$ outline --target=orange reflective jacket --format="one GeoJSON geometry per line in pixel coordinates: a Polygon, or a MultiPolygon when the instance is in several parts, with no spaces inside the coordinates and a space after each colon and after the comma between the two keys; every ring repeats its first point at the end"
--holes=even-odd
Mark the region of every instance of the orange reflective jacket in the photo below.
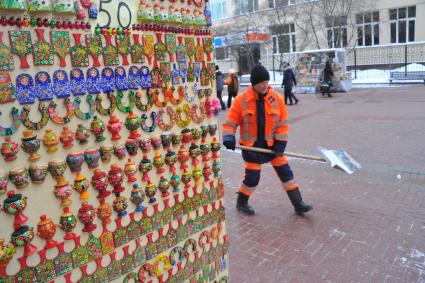
{"type": "MultiPolygon", "coordinates": [[[[246,90],[237,96],[227,114],[227,120],[222,124],[223,132],[223,136],[235,136],[237,127],[240,126],[240,144],[252,147],[257,139],[257,120],[256,101],[258,98],[258,93],[253,90],[252,85],[246,90]]],[[[273,146],[275,140],[287,141],[288,128],[287,115],[287,110],[283,99],[281,95],[270,87],[264,99],[265,117],[265,139],[269,147],[273,146]]]]}

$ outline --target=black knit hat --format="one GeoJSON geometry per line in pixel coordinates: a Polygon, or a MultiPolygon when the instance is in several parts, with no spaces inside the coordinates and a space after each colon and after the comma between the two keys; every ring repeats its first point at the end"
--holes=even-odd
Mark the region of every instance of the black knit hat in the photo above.
{"type": "Polygon", "coordinates": [[[250,81],[252,85],[255,85],[264,81],[269,81],[270,79],[269,73],[267,69],[262,65],[260,65],[258,64],[252,68],[250,77],[250,81]]]}

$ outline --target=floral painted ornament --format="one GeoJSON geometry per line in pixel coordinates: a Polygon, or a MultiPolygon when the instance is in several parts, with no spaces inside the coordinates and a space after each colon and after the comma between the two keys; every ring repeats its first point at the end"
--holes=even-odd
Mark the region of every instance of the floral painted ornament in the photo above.
{"type": "Polygon", "coordinates": [[[35,65],[52,65],[53,63],[53,50],[52,45],[45,40],[44,35],[44,29],[35,29],[36,32],[38,37],[38,42],[36,42],[33,46],[33,60],[35,65]]]}
{"type": "Polygon", "coordinates": [[[122,67],[120,66],[115,68],[115,85],[117,89],[121,91],[128,90],[128,84],[129,84],[128,80],[126,76],[126,70],[122,67]]]}
{"type": "Polygon", "coordinates": [[[153,35],[147,34],[149,35],[145,35],[141,38],[143,38],[143,45],[144,53],[148,59],[148,62],[150,66],[152,63],[152,58],[154,57],[155,53],[155,41],[153,35]]]}
{"type": "Polygon", "coordinates": [[[100,62],[99,61],[99,57],[102,53],[103,49],[101,36],[99,35],[91,35],[87,34],[86,37],[86,44],[88,53],[90,54],[93,60],[93,67],[97,67],[101,66],[100,62]]]}
{"type": "Polygon", "coordinates": [[[160,69],[159,69],[156,60],[152,69],[151,73],[152,83],[152,87],[155,88],[160,88],[163,86],[162,81],[162,77],[160,69]]]}
{"type": "Polygon", "coordinates": [[[185,83],[187,79],[188,75],[188,69],[187,62],[178,62],[178,67],[179,75],[181,78],[183,83],[185,83]]]}
{"type": "Polygon", "coordinates": [[[56,109],[57,105],[55,101],[51,101],[49,104],[48,108],[49,116],[52,121],[57,124],[62,125],[69,123],[74,115],[74,106],[72,102],[71,103],[70,98],[66,98],[64,102],[66,109],[66,114],[62,117],[60,117],[56,109]]]}
{"type": "Polygon", "coordinates": [[[133,110],[133,109],[135,105],[135,93],[132,91],[129,92],[128,97],[128,101],[129,101],[128,105],[124,105],[123,101],[122,101],[124,97],[124,93],[122,91],[118,91],[116,95],[116,101],[115,99],[116,108],[123,113],[128,113],[133,110]]]}
{"type": "Polygon", "coordinates": [[[104,93],[113,93],[115,90],[115,82],[113,69],[109,67],[107,67],[102,70],[102,75],[101,86],[104,93]]]}
{"type": "Polygon", "coordinates": [[[20,104],[33,104],[35,100],[34,86],[33,79],[29,74],[20,74],[16,79],[16,96],[20,104]]]}
{"type": "Polygon", "coordinates": [[[177,48],[177,42],[176,35],[172,33],[169,33],[165,35],[165,43],[169,56],[170,62],[174,62],[174,58],[173,54],[176,52],[177,48]]]}
{"type": "Polygon", "coordinates": [[[197,40],[197,44],[195,48],[195,61],[200,62],[204,62],[204,50],[202,45],[201,44],[201,38],[198,37],[197,40]]]}
{"type": "Polygon", "coordinates": [[[163,83],[164,81],[167,85],[168,82],[171,82],[172,76],[171,71],[171,67],[169,62],[161,62],[160,65],[160,70],[163,83]]]}
{"type": "Polygon", "coordinates": [[[159,61],[164,61],[166,58],[167,47],[166,46],[162,41],[162,33],[156,33],[157,41],[157,42],[155,45],[155,59],[159,61]]]}
{"type": "Polygon", "coordinates": [[[0,9],[9,10],[26,10],[26,1],[24,0],[3,0],[1,1],[0,2],[0,9]]]}
{"type": "Polygon", "coordinates": [[[176,65],[176,63],[173,63],[173,69],[171,74],[172,80],[172,84],[175,85],[179,85],[181,82],[181,77],[180,72],[176,65]]]}
{"type": "Polygon", "coordinates": [[[202,66],[201,68],[201,63],[199,62],[194,62],[193,65],[193,71],[194,77],[195,77],[197,82],[199,81],[201,74],[202,66]]]}
{"type": "Polygon", "coordinates": [[[136,66],[132,66],[129,68],[128,83],[128,88],[134,90],[138,90],[140,86],[141,82],[140,72],[138,67],[136,66]]]}
{"type": "Polygon", "coordinates": [[[122,65],[126,66],[129,65],[129,62],[127,58],[128,56],[131,52],[131,47],[130,36],[126,35],[118,35],[116,38],[116,43],[118,52],[122,57],[122,65]]]}
{"type": "Polygon", "coordinates": [[[20,31],[14,30],[16,31],[9,31],[9,33],[10,41],[13,53],[17,55],[19,58],[21,62],[20,67],[22,69],[27,69],[30,67],[26,58],[27,54],[31,53],[32,49],[31,40],[31,35],[29,31],[20,31]]]}
{"type": "Polygon", "coordinates": [[[51,34],[51,40],[53,51],[53,52],[59,57],[60,61],[59,67],[66,67],[66,63],[65,59],[68,54],[69,54],[71,49],[70,46],[70,39],[69,32],[67,31],[52,31],[51,34]]]}
{"type": "Polygon", "coordinates": [[[53,7],[52,12],[55,13],[75,13],[74,2],[76,1],[72,0],[53,0],[53,7]]]}
{"type": "Polygon", "coordinates": [[[143,66],[140,68],[141,84],[142,89],[148,89],[152,87],[153,86],[152,79],[150,73],[149,67],[145,66],[143,66]]]}
{"type": "Polygon", "coordinates": [[[140,34],[133,34],[133,44],[131,47],[131,54],[132,62],[135,63],[144,63],[145,59],[144,58],[144,50],[143,45],[139,42],[140,34]]]}
{"type": "Polygon", "coordinates": [[[103,53],[104,65],[107,66],[114,66],[119,64],[118,54],[117,47],[113,45],[112,44],[112,40],[111,35],[107,34],[104,35],[104,36],[106,43],[105,48],[104,46],[103,53]]]}
{"type": "Polygon", "coordinates": [[[51,0],[28,0],[28,7],[27,9],[29,13],[46,12],[51,12],[52,8],[52,5],[51,0]]]}
{"type": "Polygon", "coordinates": [[[89,106],[89,108],[87,112],[83,112],[80,108],[81,100],[79,97],[75,98],[74,103],[73,102],[74,108],[75,116],[80,119],[85,120],[91,119],[91,117],[95,114],[96,108],[96,104],[92,96],[90,94],[86,96],[86,100],[89,106]]]}
{"type": "Polygon", "coordinates": [[[57,97],[58,98],[62,98],[69,97],[71,92],[70,85],[69,80],[68,82],[68,77],[67,73],[63,70],[56,70],[53,75],[53,91],[57,97]]]}
{"type": "Polygon", "coordinates": [[[203,38],[203,43],[204,51],[207,56],[207,61],[211,61],[212,59],[212,54],[214,50],[213,42],[212,37],[207,37],[203,38]]]}
{"type": "MultiPolygon", "coordinates": [[[[9,136],[14,134],[17,130],[21,124],[21,119],[18,108],[12,107],[11,113],[12,115],[12,121],[10,126],[8,127],[7,127],[0,125],[0,135],[3,136],[9,136]]],[[[1,115],[1,111],[0,113],[1,115]]]]}
{"type": "Polygon", "coordinates": [[[87,84],[87,89],[89,94],[100,94],[102,90],[102,85],[99,72],[97,68],[93,67],[88,69],[87,68],[86,80],[87,84]]]}
{"type": "Polygon", "coordinates": [[[193,37],[186,37],[185,40],[185,42],[187,53],[189,57],[189,61],[192,62],[192,58],[194,57],[195,53],[195,42],[193,37]]]}
{"type": "Polygon", "coordinates": [[[75,44],[71,49],[71,62],[73,67],[87,67],[89,66],[89,62],[88,53],[87,47],[83,46],[81,42],[81,34],[79,33],[73,33],[74,40],[75,44]]]}
{"type": "Polygon", "coordinates": [[[12,50],[11,48],[3,43],[3,31],[0,31],[0,71],[14,70],[14,64],[12,50]]]}
{"type": "Polygon", "coordinates": [[[42,101],[47,101],[53,99],[53,93],[50,75],[46,72],[45,71],[41,71],[36,74],[35,79],[35,94],[41,102],[42,101]]]}
{"type": "Polygon", "coordinates": [[[11,80],[10,73],[4,71],[0,71],[0,104],[3,104],[15,101],[16,97],[16,92],[15,87],[11,80]]]}
{"type": "Polygon", "coordinates": [[[85,95],[87,93],[87,89],[86,82],[84,78],[84,74],[82,70],[78,68],[75,68],[71,70],[70,75],[70,86],[72,91],[75,96],[85,95]]]}

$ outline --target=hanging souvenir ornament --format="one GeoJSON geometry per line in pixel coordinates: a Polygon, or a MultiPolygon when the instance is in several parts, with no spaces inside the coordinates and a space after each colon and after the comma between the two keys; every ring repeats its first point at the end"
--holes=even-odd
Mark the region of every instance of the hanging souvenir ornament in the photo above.
{"type": "Polygon", "coordinates": [[[116,197],[113,202],[113,208],[115,212],[117,212],[119,218],[121,218],[128,214],[126,210],[128,206],[128,202],[126,198],[120,195],[120,193],[116,193],[116,197]]]}
{"type": "Polygon", "coordinates": [[[65,61],[66,56],[70,53],[71,48],[70,47],[70,39],[69,32],[67,31],[51,31],[51,35],[52,51],[59,57],[60,61],[59,67],[66,67],[66,59],[65,61]]]}
{"type": "Polygon", "coordinates": [[[72,92],[75,96],[85,95],[87,93],[87,89],[86,82],[84,78],[84,74],[82,70],[78,68],[75,68],[71,70],[70,75],[70,85],[72,92]]]}
{"type": "Polygon", "coordinates": [[[93,169],[98,167],[99,166],[98,162],[100,158],[100,153],[98,148],[89,148],[91,149],[87,149],[84,153],[84,158],[87,164],[89,169],[93,169]]]}
{"type": "Polygon", "coordinates": [[[204,164],[204,166],[202,170],[202,174],[204,177],[204,181],[206,182],[210,181],[210,178],[209,178],[212,173],[212,169],[211,168],[208,164],[204,164]]]}
{"type": "Polygon", "coordinates": [[[107,66],[114,66],[119,64],[118,54],[117,47],[113,45],[112,44],[112,36],[108,34],[104,34],[105,41],[105,45],[103,51],[103,55],[104,65],[107,66]]]}
{"type": "Polygon", "coordinates": [[[73,131],[69,129],[69,127],[68,126],[64,126],[61,132],[59,137],[64,149],[68,149],[72,147],[73,146],[73,142],[75,138],[75,135],[73,131]]]}
{"type": "Polygon", "coordinates": [[[107,191],[107,190],[109,183],[108,177],[106,173],[99,169],[95,169],[92,177],[91,182],[93,188],[98,191],[98,195],[97,198],[99,199],[103,199],[109,196],[111,192],[107,191]]]}
{"type": "Polygon", "coordinates": [[[134,184],[133,185],[133,190],[132,188],[130,199],[132,203],[136,205],[135,213],[136,212],[143,212],[144,208],[144,206],[142,205],[145,198],[145,194],[142,188],[136,183],[134,184]]]}
{"type": "Polygon", "coordinates": [[[59,160],[55,159],[48,162],[48,170],[53,178],[56,179],[63,177],[65,170],[66,172],[67,166],[66,160],[59,160]]]}
{"type": "Polygon", "coordinates": [[[83,46],[81,42],[81,34],[79,33],[73,33],[74,40],[75,44],[74,45],[71,49],[71,62],[73,67],[88,67],[89,65],[88,51],[86,46],[83,46]]]}
{"type": "Polygon", "coordinates": [[[16,96],[20,104],[33,104],[35,100],[36,95],[35,95],[33,79],[32,78],[29,74],[20,74],[16,79],[16,96]]]}
{"type": "Polygon", "coordinates": [[[121,160],[126,157],[126,148],[124,143],[119,143],[121,144],[116,144],[113,146],[114,154],[119,160],[121,160]]]}
{"type": "Polygon", "coordinates": [[[165,165],[166,163],[169,167],[169,170],[174,176],[176,169],[174,165],[177,161],[177,156],[175,152],[170,148],[168,148],[165,157],[165,165]]]}
{"type": "Polygon", "coordinates": [[[192,128],[192,131],[193,138],[194,141],[198,141],[202,136],[203,132],[202,133],[202,128],[198,127],[192,128]]]}
{"type": "Polygon", "coordinates": [[[28,54],[32,52],[31,35],[29,31],[20,31],[16,30],[14,31],[9,31],[10,43],[10,45],[14,54],[16,54],[19,58],[21,63],[20,66],[21,69],[26,69],[30,68],[26,57],[27,55],[28,54]]]}
{"type": "Polygon", "coordinates": [[[87,128],[81,124],[78,124],[76,132],[75,137],[81,146],[87,143],[89,138],[91,134],[91,130],[87,128]]]}
{"type": "Polygon", "coordinates": [[[71,92],[71,90],[66,71],[62,70],[56,70],[53,74],[53,86],[52,88],[54,93],[57,97],[58,98],[62,98],[69,97],[71,92]]]}
{"type": "Polygon", "coordinates": [[[163,87],[162,76],[160,69],[159,69],[157,61],[155,59],[154,64],[154,65],[151,72],[152,83],[152,87],[156,89],[162,88],[163,87]]]}
{"type": "Polygon", "coordinates": [[[31,182],[34,184],[39,184],[43,183],[48,173],[48,167],[47,165],[43,165],[33,164],[29,166],[28,172],[31,179],[31,182]]]}
{"type": "Polygon", "coordinates": [[[209,126],[209,132],[210,136],[212,136],[213,137],[216,133],[218,128],[217,124],[212,124],[210,125],[209,126]]]}
{"type": "Polygon", "coordinates": [[[141,84],[141,80],[139,68],[136,66],[132,66],[129,68],[128,83],[128,88],[134,90],[138,90],[141,84]]]}
{"type": "Polygon", "coordinates": [[[192,174],[185,169],[183,173],[182,172],[181,180],[185,185],[184,187],[186,190],[190,188],[191,187],[190,183],[192,178],[192,174]]]}
{"type": "Polygon", "coordinates": [[[153,84],[152,81],[152,77],[151,77],[149,68],[146,66],[142,66],[140,69],[141,81],[141,85],[142,89],[148,89],[152,88],[153,84]]]}
{"type": "Polygon", "coordinates": [[[77,223],[77,219],[75,215],[70,211],[69,207],[63,207],[63,212],[60,216],[59,222],[59,226],[65,233],[64,240],[71,240],[76,238],[77,236],[76,234],[72,232],[75,228],[77,223]]]}
{"type": "Polygon", "coordinates": [[[150,151],[151,139],[149,138],[141,138],[139,144],[140,148],[144,154],[145,153],[146,153],[150,151]]]}
{"type": "MultiPolygon", "coordinates": [[[[0,71],[0,104],[6,104],[4,103],[14,102],[16,98],[16,92],[14,84],[12,82],[9,72],[4,71],[0,71]]],[[[2,52],[1,47],[0,45],[0,52],[2,52]]]]}
{"type": "Polygon", "coordinates": [[[74,115],[74,106],[69,97],[64,100],[64,102],[66,110],[66,114],[62,117],[59,116],[59,114],[56,109],[57,105],[55,101],[51,101],[49,104],[48,109],[49,116],[51,121],[57,124],[62,125],[69,123],[74,115]]]}
{"type": "Polygon", "coordinates": [[[155,135],[151,137],[151,144],[153,148],[153,150],[157,151],[158,150],[161,148],[161,138],[159,136],[155,135]]]}
{"type": "Polygon", "coordinates": [[[18,157],[16,156],[19,150],[19,144],[14,141],[12,141],[10,136],[6,136],[6,137],[3,143],[1,144],[0,151],[3,156],[5,161],[12,161],[16,159],[18,157]]]}
{"type": "Polygon", "coordinates": [[[173,69],[171,74],[172,80],[172,84],[175,85],[179,85],[181,82],[181,78],[182,78],[180,74],[180,72],[176,65],[176,63],[173,63],[173,69]]]}
{"type": "Polygon", "coordinates": [[[25,167],[19,167],[9,171],[9,177],[10,181],[14,184],[17,189],[21,189],[26,188],[29,184],[29,173],[27,168],[25,167]]]}
{"type": "Polygon", "coordinates": [[[161,174],[166,171],[165,170],[163,167],[164,163],[164,158],[160,152],[156,152],[154,157],[153,160],[153,164],[157,170],[156,171],[157,174],[161,174]]]}
{"type": "Polygon", "coordinates": [[[193,166],[197,166],[199,163],[198,155],[199,156],[201,152],[199,146],[194,143],[196,142],[192,142],[190,147],[189,148],[189,152],[190,156],[192,159],[192,164],[193,166]]]}
{"type": "Polygon", "coordinates": [[[160,65],[160,69],[162,81],[167,85],[168,85],[169,81],[170,83],[172,78],[171,73],[171,67],[169,62],[161,62],[160,65]]]}
{"type": "Polygon", "coordinates": [[[106,140],[103,134],[105,130],[105,127],[103,121],[102,121],[95,115],[94,115],[90,126],[91,132],[95,135],[97,143],[98,142],[106,140]]]}
{"type": "Polygon", "coordinates": [[[160,135],[161,143],[163,148],[166,149],[170,147],[171,143],[172,134],[169,132],[164,132],[160,135]]]}
{"type": "Polygon", "coordinates": [[[145,188],[145,193],[147,197],[148,195],[149,201],[149,203],[152,204],[156,202],[155,193],[156,195],[157,187],[152,183],[148,183],[145,188]]]}
{"type": "Polygon", "coordinates": [[[37,152],[38,151],[40,147],[40,143],[41,139],[37,139],[37,134],[35,133],[31,130],[25,130],[23,133],[23,138],[21,138],[22,142],[21,146],[24,152],[30,154],[29,158],[28,159],[29,161],[33,161],[37,160],[41,157],[40,156],[37,152]]]}
{"type": "Polygon", "coordinates": [[[99,71],[94,67],[87,69],[86,82],[87,80],[87,89],[89,94],[97,94],[101,93],[102,87],[99,71]]]}
{"type": "MultiPolygon", "coordinates": [[[[206,113],[205,109],[204,104],[203,102],[200,102],[200,105],[196,104],[193,104],[190,110],[190,116],[192,120],[193,121],[198,124],[202,123],[204,121],[206,117],[206,113]],[[199,116],[197,113],[197,109],[200,108],[201,113],[199,116]]],[[[204,131],[202,131],[202,134],[204,134],[204,131]]],[[[207,135],[208,127],[206,133],[207,135]]]]}
{"type": "Polygon", "coordinates": [[[190,112],[190,108],[188,104],[184,104],[183,107],[183,108],[179,105],[177,106],[175,110],[177,117],[177,124],[178,126],[183,128],[188,126],[189,125],[191,121],[190,112]],[[184,114],[184,115],[181,114],[185,113],[184,114]]]}
{"type": "Polygon", "coordinates": [[[84,8],[81,4],[80,2],[76,1],[74,3],[74,7],[76,14],[77,19],[78,19],[82,20],[86,18],[86,13],[84,8]]]}
{"type": "Polygon", "coordinates": [[[195,61],[198,62],[204,62],[204,50],[201,44],[201,39],[199,36],[197,39],[197,44],[195,48],[195,61]]]}
{"type": "Polygon", "coordinates": [[[202,142],[200,146],[200,149],[202,157],[202,161],[204,162],[208,162],[210,159],[210,157],[208,156],[211,150],[210,148],[210,144],[206,142],[205,137],[204,139],[203,137],[202,142]]]}
{"type": "Polygon", "coordinates": [[[144,50],[143,45],[139,42],[140,34],[133,34],[133,45],[131,45],[131,53],[132,63],[144,63],[145,59],[144,58],[144,50]]]}
{"type": "Polygon", "coordinates": [[[158,188],[161,192],[161,195],[163,198],[168,196],[170,193],[169,194],[168,190],[170,186],[170,182],[163,176],[161,176],[160,179],[158,186],[158,188]]]}
{"type": "Polygon", "coordinates": [[[126,66],[129,65],[129,62],[127,58],[128,56],[131,52],[131,47],[130,36],[128,35],[117,35],[116,38],[116,43],[118,52],[122,57],[122,65],[126,66]]]}
{"type": "Polygon", "coordinates": [[[52,12],[55,13],[75,13],[74,2],[73,0],[54,0],[53,3],[53,7],[52,12]]]}
{"type": "Polygon", "coordinates": [[[181,131],[182,135],[182,142],[185,143],[191,143],[193,140],[193,134],[191,130],[187,128],[186,128],[181,131]]]}
{"type": "Polygon", "coordinates": [[[22,195],[23,194],[16,193],[12,190],[11,190],[7,192],[7,197],[3,202],[3,208],[5,212],[9,214],[14,215],[14,220],[13,225],[15,229],[16,229],[26,222],[29,219],[22,212],[24,211],[27,205],[27,197],[22,195]]]}
{"type": "Polygon", "coordinates": [[[93,60],[93,67],[100,67],[101,65],[99,61],[99,58],[102,53],[103,49],[102,40],[100,35],[93,34],[93,35],[90,34],[86,34],[85,37],[86,44],[88,53],[90,54],[93,60]]]}
{"type": "Polygon", "coordinates": [[[30,13],[47,12],[51,12],[52,8],[52,4],[51,0],[42,0],[44,1],[36,0],[28,0],[28,2],[27,11],[30,13]]]}
{"type": "Polygon", "coordinates": [[[33,61],[35,65],[52,65],[54,61],[53,60],[53,52],[52,45],[45,40],[44,35],[44,29],[35,29],[36,32],[38,37],[38,42],[36,42],[33,46],[33,61]]]}
{"type": "Polygon", "coordinates": [[[185,83],[188,78],[188,71],[187,62],[178,62],[178,76],[181,77],[182,82],[185,83]]]}
{"type": "Polygon", "coordinates": [[[0,9],[9,10],[22,10],[22,11],[26,10],[26,1],[24,0],[14,0],[12,1],[0,1],[0,9]]]}
{"type": "Polygon", "coordinates": [[[108,122],[107,129],[112,135],[111,138],[112,141],[115,141],[121,139],[120,132],[122,128],[123,124],[115,115],[111,115],[111,116],[108,122]]]}
{"type": "Polygon", "coordinates": [[[193,64],[189,64],[187,68],[187,81],[190,82],[194,82],[195,80],[194,69],[193,64]]]}
{"type": "Polygon", "coordinates": [[[169,116],[169,124],[166,124],[163,119],[163,116],[165,112],[163,108],[159,109],[157,117],[158,119],[158,126],[161,130],[165,131],[169,131],[174,125],[177,118],[171,106],[167,106],[166,109],[167,113],[169,116]]]}
{"type": "Polygon", "coordinates": [[[115,82],[116,88],[120,91],[128,90],[128,86],[129,82],[127,78],[125,69],[122,67],[120,66],[115,68],[115,82]]]}
{"type": "Polygon", "coordinates": [[[112,145],[101,145],[99,149],[100,153],[101,159],[103,162],[109,162],[111,159],[114,152],[113,147],[112,145]]]}
{"type": "Polygon", "coordinates": [[[137,181],[136,175],[137,171],[137,166],[135,162],[134,162],[130,157],[124,167],[124,172],[127,177],[127,183],[133,183],[137,181]]]}
{"type": "Polygon", "coordinates": [[[111,222],[110,219],[110,218],[112,214],[112,208],[110,204],[106,203],[105,199],[101,199],[99,200],[100,204],[96,211],[97,216],[102,222],[103,230],[104,232],[107,231],[107,225],[111,222]]]}
{"type": "Polygon", "coordinates": [[[220,151],[221,145],[218,141],[216,137],[214,137],[212,142],[211,143],[212,159],[213,157],[215,159],[220,158],[220,151]]]}
{"type": "Polygon", "coordinates": [[[101,84],[103,92],[106,93],[113,93],[115,90],[115,82],[113,69],[109,67],[107,67],[102,70],[102,80],[101,84]]]}
{"type": "Polygon", "coordinates": [[[78,212],[78,218],[80,222],[84,224],[83,232],[90,232],[94,231],[97,227],[97,225],[93,223],[96,214],[95,210],[92,205],[91,205],[87,202],[83,202],[81,207],[78,212]]]}
{"type": "Polygon", "coordinates": [[[68,181],[65,180],[63,176],[59,176],[61,177],[56,178],[57,184],[55,184],[55,188],[54,192],[55,196],[61,200],[61,205],[62,207],[69,206],[73,203],[69,197],[70,197],[72,193],[72,189],[68,182],[68,181]]]}
{"type": "Polygon", "coordinates": [[[132,139],[136,139],[142,135],[137,132],[137,130],[140,128],[141,124],[140,118],[132,111],[131,110],[125,121],[125,125],[128,130],[130,131],[130,135],[129,138],[132,139]]]}
{"type": "Polygon", "coordinates": [[[0,60],[0,71],[10,71],[14,69],[14,64],[12,50],[11,48],[3,43],[3,31],[0,31],[0,51],[2,60],[0,60]]]}
{"type": "Polygon", "coordinates": [[[47,152],[51,153],[57,151],[57,146],[59,143],[59,138],[56,134],[52,129],[47,129],[43,137],[43,143],[47,148],[47,152]]]}
{"type": "Polygon", "coordinates": [[[195,53],[195,41],[193,37],[189,36],[190,37],[185,37],[185,39],[186,51],[189,58],[189,62],[190,64],[194,61],[193,60],[195,53]]]}
{"type": "Polygon", "coordinates": [[[181,145],[179,150],[177,154],[178,160],[180,163],[181,164],[180,169],[184,170],[188,168],[188,164],[187,166],[186,163],[190,158],[189,152],[187,150],[184,145],[181,145]]]}
{"type": "Polygon", "coordinates": [[[78,153],[71,153],[67,155],[66,160],[67,164],[72,172],[81,172],[81,168],[84,161],[84,153],[80,152],[78,153]]]}
{"type": "Polygon", "coordinates": [[[200,170],[198,166],[195,166],[195,167],[192,172],[192,177],[195,182],[195,185],[198,185],[202,184],[202,180],[201,179],[202,175],[202,171],[200,170]]]}
{"type": "Polygon", "coordinates": [[[146,154],[145,154],[139,165],[139,171],[142,172],[142,181],[149,183],[150,183],[150,179],[148,174],[152,169],[152,164],[150,159],[148,159],[146,154]]]}
{"type": "Polygon", "coordinates": [[[3,273],[3,269],[6,269],[7,266],[10,261],[13,257],[16,252],[14,246],[10,245],[6,245],[3,238],[0,238],[0,267],[2,274],[6,272],[4,271],[3,273]]]}
{"type": "Polygon", "coordinates": [[[173,174],[173,175],[170,179],[170,185],[172,186],[173,190],[174,193],[179,191],[179,186],[181,181],[180,180],[180,176],[178,175],[173,174]]]}
{"type": "Polygon", "coordinates": [[[170,62],[174,62],[174,58],[173,54],[176,52],[177,48],[177,44],[176,35],[173,33],[167,33],[165,36],[165,41],[166,49],[169,55],[169,60],[170,62]]]}
{"type": "Polygon", "coordinates": [[[121,185],[124,181],[124,175],[123,171],[119,166],[117,163],[115,163],[111,165],[111,168],[108,173],[108,179],[110,184],[114,187],[113,192],[115,194],[123,192],[125,188],[121,185]]]}
{"type": "Polygon", "coordinates": [[[214,177],[218,177],[220,176],[221,168],[221,163],[217,160],[219,159],[214,159],[212,167],[212,170],[214,174],[214,177]]]}
{"type": "Polygon", "coordinates": [[[196,79],[196,82],[198,82],[201,76],[201,69],[202,71],[201,63],[199,62],[194,62],[193,65],[193,74],[196,79]]]}
{"type": "Polygon", "coordinates": [[[35,79],[35,94],[39,99],[41,101],[45,101],[53,99],[53,94],[51,80],[50,76],[47,72],[43,71],[41,71],[36,74],[35,79]]]}
{"type": "Polygon", "coordinates": [[[148,34],[142,36],[143,48],[145,56],[149,59],[148,60],[149,65],[153,64],[152,63],[152,60],[155,55],[155,41],[153,35],[148,34]]]}
{"type": "Polygon", "coordinates": [[[112,94],[114,93],[108,93],[107,96],[108,97],[110,101],[110,105],[109,108],[106,108],[102,106],[103,97],[100,94],[96,96],[96,100],[95,105],[96,103],[96,109],[100,114],[105,115],[112,115],[116,108],[116,97],[112,94]]]}
{"type": "Polygon", "coordinates": [[[137,154],[140,142],[139,139],[128,139],[125,144],[125,149],[126,147],[127,153],[131,156],[136,156],[137,154]]]}
{"type": "Polygon", "coordinates": [[[88,191],[89,187],[89,182],[86,177],[87,176],[82,175],[79,173],[77,173],[77,175],[74,180],[73,188],[80,194],[80,199],[85,199],[89,198],[90,195],[88,191]]]}
{"type": "Polygon", "coordinates": [[[166,58],[167,47],[162,41],[162,33],[158,32],[156,34],[157,39],[157,43],[155,45],[155,59],[159,61],[164,61],[166,58]]]}
{"type": "Polygon", "coordinates": [[[178,62],[187,62],[188,58],[187,57],[187,47],[183,42],[183,38],[182,36],[178,36],[178,41],[179,43],[176,50],[176,57],[178,62]]]}
{"type": "Polygon", "coordinates": [[[209,86],[210,78],[209,72],[205,64],[205,60],[203,63],[202,61],[202,67],[200,75],[201,86],[209,86]]]}
{"type": "Polygon", "coordinates": [[[99,12],[97,7],[95,3],[93,2],[91,2],[89,8],[88,12],[89,14],[89,18],[92,19],[97,19],[98,15],[99,12]]]}
{"type": "Polygon", "coordinates": [[[205,20],[206,22],[206,26],[208,27],[212,26],[212,14],[209,6],[210,6],[208,2],[209,2],[209,0],[205,0],[204,11],[205,20]]]}
{"type": "Polygon", "coordinates": [[[152,7],[148,4],[145,1],[141,0],[139,4],[137,15],[137,20],[142,21],[149,21],[154,19],[154,12],[153,7],[152,7]]]}
{"type": "Polygon", "coordinates": [[[56,226],[50,218],[47,218],[45,214],[40,215],[40,220],[37,225],[37,235],[41,238],[45,240],[46,240],[46,245],[45,243],[44,249],[48,249],[56,247],[59,243],[57,241],[53,240],[53,238],[56,232],[56,226]]]}
{"type": "Polygon", "coordinates": [[[24,226],[15,227],[15,229],[11,236],[11,241],[15,246],[20,247],[24,246],[24,257],[28,257],[37,251],[37,247],[31,244],[32,239],[33,241],[34,235],[33,228],[26,225],[22,225],[24,226]]]}

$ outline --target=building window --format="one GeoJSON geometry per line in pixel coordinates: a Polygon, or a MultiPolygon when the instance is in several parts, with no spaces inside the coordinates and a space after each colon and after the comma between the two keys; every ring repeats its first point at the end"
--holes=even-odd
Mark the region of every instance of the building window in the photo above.
{"type": "Polygon", "coordinates": [[[334,17],[327,17],[326,20],[327,35],[328,45],[329,48],[337,48],[346,47],[347,45],[347,17],[345,16],[336,16],[334,17]]]}
{"type": "Polygon", "coordinates": [[[296,1],[294,0],[268,0],[269,6],[269,8],[282,7],[287,6],[294,5],[296,1]]]}
{"type": "Polygon", "coordinates": [[[294,24],[286,24],[284,25],[279,25],[271,26],[270,29],[272,34],[273,50],[273,54],[286,53],[295,52],[296,50],[295,32],[295,28],[294,24]]]}
{"type": "Polygon", "coordinates": [[[361,14],[356,14],[357,32],[357,46],[364,46],[379,45],[379,11],[374,12],[361,14]]]}
{"type": "Polygon", "coordinates": [[[257,0],[239,0],[238,7],[237,7],[239,10],[239,14],[243,15],[244,14],[255,12],[259,10],[259,1],[257,0]]]}
{"type": "Polygon", "coordinates": [[[415,41],[415,26],[416,10],[416,6],[412,6],[410,7],[406,7],[394,9],[389,9],[390,17],[390,25],[391,43],[402,43],[411,42],[415,41]]]}
{"type": "Polygon", "coordinates": [[[229,57],[228,47],[216,47],[215,50],[215,59],[217,60],[221,60],[228,59],[229,57]]]}
{"type": "Polygon", "coordinates": [[[222,19],[227,17],[227,12],[226,5],[227,1],[225,0],[211,0],[211,4],[212,20],[217,20],[222,19]]]}

